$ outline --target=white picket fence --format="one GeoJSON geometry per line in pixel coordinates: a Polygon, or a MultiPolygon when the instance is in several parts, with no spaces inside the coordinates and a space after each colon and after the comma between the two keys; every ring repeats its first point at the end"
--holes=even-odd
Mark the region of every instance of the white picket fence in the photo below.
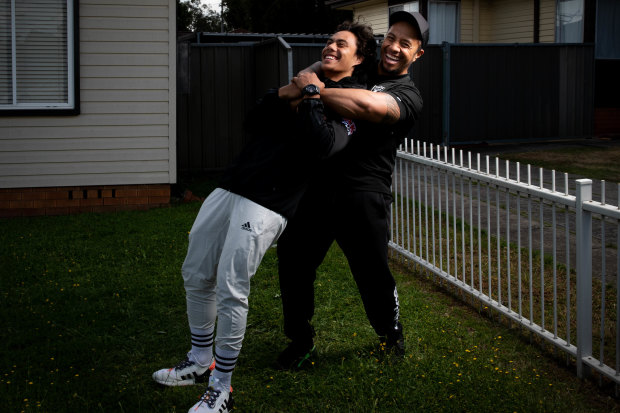
{"type": "Polygon", "coordinates": [[[394,202],[393,206],[390,247],[406,262],[417,264],[469,295],[474,303],[492,308],[575,358],[578,377],[587,377],[593,369],[616,383],[620,384],[620,273],[620,199],[615,206],[605,201],[605,182],[601,181],[601,200],[592,200],[592,180],[577,179],[573,190],[567,175],[502,160],[419,142],[408,141],[398,152],[393,182],[394,202]]]}

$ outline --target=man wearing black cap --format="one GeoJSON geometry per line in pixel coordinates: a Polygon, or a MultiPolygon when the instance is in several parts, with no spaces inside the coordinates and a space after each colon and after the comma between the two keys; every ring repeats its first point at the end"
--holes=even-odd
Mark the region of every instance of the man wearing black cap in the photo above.
{"type": "Polygon", "coordinates": [[[314,311],[314,284],[316,270],[323,260],[333,241],[337,241],[347,258],[370,322],[380,339],[382,349],[399,356],[405,355],[404,337],[400,319],[398,295],[395,282],[388,265],[388,246],[390,222],[391,184],[397,149],[411,130],[422,109],[422,99],[408,73],[409,66],[424,53],[423,48],[428,39],[428,24],[421,14],[399,11],[390,15],[389,28],[381,47],[381,57],[376,71],[368,80],[369,90],[355,89],[323,89],[323,84],[312,70],[302,72],[293,80],[300,90],[312,84],[319,88],[321,101],[343,116],[365,122],[361,132],[347,148],[328,162],[305,195],[278,244],[279,272],[284,314],[284,330],[291,343],[278,357],[277,365],[283,368],[300,368],[315,352],[313,340],[314,332],[311,322],[314,311]]]}

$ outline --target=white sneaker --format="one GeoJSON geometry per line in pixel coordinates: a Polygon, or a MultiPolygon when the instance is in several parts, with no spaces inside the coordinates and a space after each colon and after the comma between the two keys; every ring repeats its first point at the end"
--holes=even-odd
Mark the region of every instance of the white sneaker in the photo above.
{"type": "Polygon", "coordinates": [[[187,413],[224,413],[231,412],[233,407],[232,387],[227,388],[219,383],[212,375],[209,379],[209,384],[205,392],[200,399],[187,413]]]}
{"type": "Polygon", "coordinates": [[[207,382],[211,372],[215,365],[214,361],[210,366],[206,367],[202,366],[190,359],[190,355],[189,352],[185,359],[173,367],[159,370],[153,373],[152,377],[157,383],[168,386],[187,386],[207,382]]]}

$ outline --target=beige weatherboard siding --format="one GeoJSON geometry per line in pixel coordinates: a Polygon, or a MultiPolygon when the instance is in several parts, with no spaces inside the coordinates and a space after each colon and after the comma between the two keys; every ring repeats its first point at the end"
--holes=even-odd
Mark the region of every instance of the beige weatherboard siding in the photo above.
{"type": "Polygon", "coordinates": [[[159,184],[175,183],[176,176],[176,0],[79,0],[79,13],[80,114],[75,116],[28,116],[0,117],[0,188],[16,188],[66,186],[159,184]]]}
{"type": "Polygon", "coordinates": [[[547,43],[551,43],[555,42],[555,29],[556,7],[556,0],[540,0],[540,14],[539,37],[540,42],[547,43]]]}
{"type": "Polygon", "coordinates": [[[529,43],[533,42],[534,28],[534,2],[530,0],[488,0],[484,1],[480,1],[480,22],[479,41],[482,43],[529,43]]]}
{"type": "Polygon", "coordinates": [[[356,3],[349,6],[344,6],[339,9],[349,10],[353,10],[353,19],[358,20],[371,26],[375,35],[384,35],[388,29],[388,0],[370,0],[356,3]]]}

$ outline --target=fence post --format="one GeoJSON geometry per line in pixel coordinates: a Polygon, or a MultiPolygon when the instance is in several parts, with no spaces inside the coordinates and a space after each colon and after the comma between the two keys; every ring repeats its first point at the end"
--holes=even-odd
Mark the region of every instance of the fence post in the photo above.
{"type": "Polygon", "coordinates": [[[577,373],[578,378],[586,378],[590,372],[590,367],[583,363],[583,359],[592,355],[592,213],[583,209],[583,204],[592,200],[592,181],[588,179],[578,179],[576,183],[576,244],[577,300],[577,355],[576,359],[577,373]]]}
{"type": "Polygon", "coordinates": [[[446,147],[450,146],[450,73],[451,69],[450,48],[450,43],[444,41],[442,44],[443,68],[443,85],[442,108],[442,144],[446,147]]]}

